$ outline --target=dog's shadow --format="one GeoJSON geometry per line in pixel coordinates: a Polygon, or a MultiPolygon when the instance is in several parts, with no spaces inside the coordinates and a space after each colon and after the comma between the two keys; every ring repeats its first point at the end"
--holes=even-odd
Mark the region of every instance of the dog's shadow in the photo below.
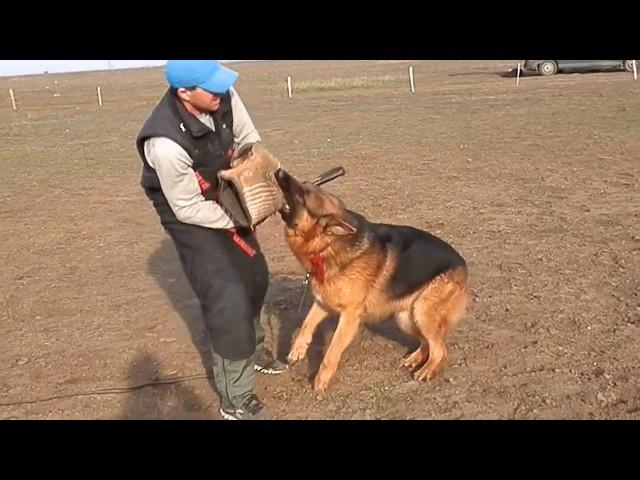
{"type": "MultiPolygon", "coordinates": [[[[311,291],[303,285],[303,276],[298,278],[282,276],[272,278],[268,295],[265,303],[264,312],[271,331],[277,331],[277,341],[275,350],[280,361],[286,361],[286,357],[291,348],[294,338],[313,302],[311,291]]],[[[324,320],[317,329],[315,333],[307,354],[307,376],[310,381],[314,378],[319,369],[326,350],[337,327],[339,316],[333,315],[324,320]]],[[[366,329],[375,334],[393,341],[407,349],[407,353],[411,352],[418,348],[419,342],[414,338],[401,331],[392,319],[388,319],[383,322],[372,325],[366,325],[366,329]]]]}
{"type": "MultiPolygon", "coordinates": [[[[164,239],[148,259],[148,271],[167,296],[189,332],[191,340],[199,355],[211,389],[217,393],[213,376],[213,362],[208,338],[197,299],[186,278],[172,242],[168,239],[164,239]]],[[[264,327],[266,347],[280,360],[285,362],[295,336],[312,304],[313,300],[310,290],[303,285],[304,275],[294,276],[272,275],[263,310],[261,322],[264,327]]],[[[307,355],[307,373],[310,380],[318,371],[327,347],[337,326],[338,318],[333,316],[326,319],[317,329],[307,355]]],[[[389,320],[366,328],[376,334],[391,340],[412,351],[418,347],[417,341],[399,330],[393,321],[389,320]]]]}
{"type": "MultiPolygon", "coordinates": [[[[279,360],[286,362],[286,358],[291,348],[294,338],[313,302],[310,290],[303,284],[304,276],[299,277],[285,276],[274,276],[271,280],[263,311],[269,331],[274,332],[273,337],[275,339],[273,351],[279,360]]],[[[330,317],[320,324],[314,335],[313,340],[308,350],[306,360],[308,367],[307,373],[309,379],[313,378],[319,369],[328,342],[337,325],[337,318],[330,317]]]]}

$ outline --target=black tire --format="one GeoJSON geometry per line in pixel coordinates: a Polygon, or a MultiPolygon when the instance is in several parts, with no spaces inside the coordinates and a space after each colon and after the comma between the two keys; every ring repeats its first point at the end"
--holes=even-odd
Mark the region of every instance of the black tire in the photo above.
{"type": "Polygon", "coordinates": [[[558,71],[558,66],[556,62],[552,60],[548,60],[541,62],[538,66],[538,70],[541,75],[546,76],[555,75],[558,71]]]}
{"type": "MultiPolygon", "coordinates": [[[[634,60],[624,60],[623,64],[624,66],[624,70],[628,72],[633,72],[633,64],[634,60]]],[[[637,63],[636,66],[637,69],[640,69],[640,63],[637,63]]]]}

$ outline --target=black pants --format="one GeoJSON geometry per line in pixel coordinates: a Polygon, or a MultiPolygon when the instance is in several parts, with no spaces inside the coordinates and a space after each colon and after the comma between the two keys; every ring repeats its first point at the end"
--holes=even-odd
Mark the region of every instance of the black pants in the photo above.
{"type": "Polygon", "coordinates": [[[267,264],[256,239],[249,230],[239,230],[238,233],[249,246],[255,251],[255,255],[251,257],[234,242],[232,232],[212,229],[182,223],[177,222],[162,222],[174,243],[185,273],[193,290],[200,302],[204,321],[215,353],[227,360],[244,360],[252,356],[256,347],[256,333],[254,321],[259,318],[268,287],[269,275],[267,264]]]}

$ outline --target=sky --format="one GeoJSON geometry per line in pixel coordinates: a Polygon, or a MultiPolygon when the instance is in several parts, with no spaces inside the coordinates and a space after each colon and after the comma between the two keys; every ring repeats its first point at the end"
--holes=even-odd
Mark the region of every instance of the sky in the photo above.
{"type": "Polygon", "coordinates": [[[50,73],[57,73],[92,70],[106,70],[111,68],[134,68],[148,66],[157,66],[166,64],[166,60],[0,60],[0,76],[9,76],[29,74],[39,74],[47,71],[50,73]]]}

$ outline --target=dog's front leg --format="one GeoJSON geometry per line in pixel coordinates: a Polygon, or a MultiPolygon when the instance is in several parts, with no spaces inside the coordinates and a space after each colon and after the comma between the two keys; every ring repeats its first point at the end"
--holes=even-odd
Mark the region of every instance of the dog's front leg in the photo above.
{"type": "Polygon", "coordinates": [[[292,364],[305,358],[309,346],[312,340],[315,331],[319,325],[327,316],[328,312],[315,301],[311,309],[306,317],[287,358],[290,363],[292,364]]]}
{"type": "Polygon", "coordinates": [[[357,310],[350,310],[342,313],[340,317],[338,326],[323,360],[314,382],[314,390],[318,391],[322,391],[326,390],[336,371],[342,355],[345,350],[354,339],[359,330],[361,322],[361,312],[357,310]]]}

